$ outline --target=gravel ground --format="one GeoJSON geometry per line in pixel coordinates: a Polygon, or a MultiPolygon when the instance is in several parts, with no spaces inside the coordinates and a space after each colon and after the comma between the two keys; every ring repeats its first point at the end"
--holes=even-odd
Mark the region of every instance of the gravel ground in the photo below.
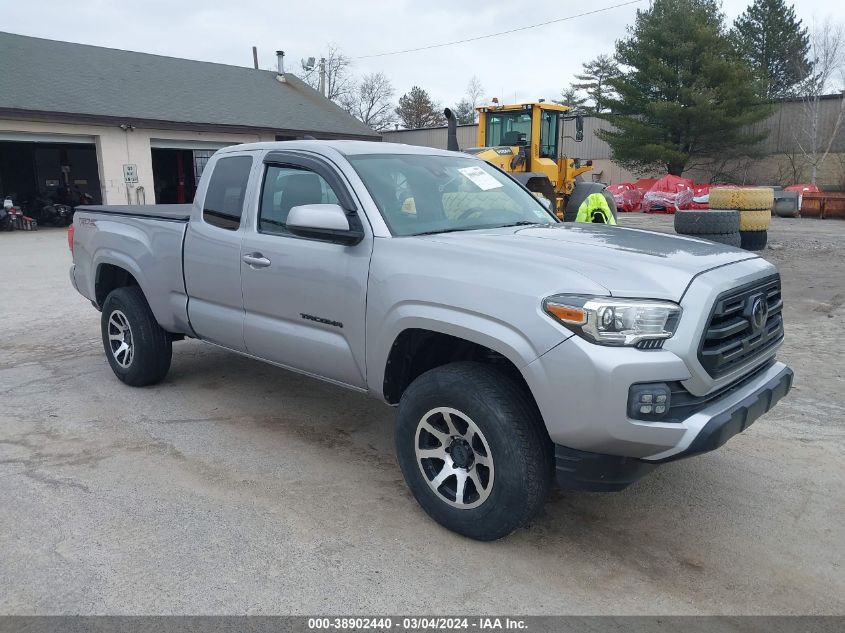
{"type": "MultiPolygon", "coordinates": [[[[98,314],[68,283],[69,257],[63,230],[0,234],[0,323],[0,614],[60,614],[517,613],[528,614],[821,614],[845,612],[845,403],[840,318],[845,317],[845,222],[774,219],[766,257],[781,266],[786,303],[787,339],[780,356],[796,370],[796,388],[774,411],[715,453],[667,465],[621,493],[555,493],[536,522],[502,541],[483,545],[449,533],[428,519],[405,488],[392,451],[392,410],[375,401],[195,342],[177,343],[169,378],[154,388],[132,389],[115,380],[100,348],[98,314]]],[[[622,225],[671,231],[671,217],[625,214],[622,225]]]]}

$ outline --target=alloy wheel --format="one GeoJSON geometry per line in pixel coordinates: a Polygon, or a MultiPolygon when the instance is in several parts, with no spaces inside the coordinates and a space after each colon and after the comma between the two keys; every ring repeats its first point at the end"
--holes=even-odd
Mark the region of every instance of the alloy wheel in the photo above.
{"type": "Polygon", "coordinates": [[[415,452],[418,465],[429,486],[442,501],[456,508],[469,509],[480,506],[488,497],[492,489],[494,478],[493,458],[487,441],[480,429],[469,416],[453,408],[439,407],[426,412],[418,423],[415,438],[415,452]]]}
{"type": "Polygon", "coordinates": [[[132,362],[134,351],[131,328],[128,320],[125,314],[119,310],[114,310],[109,317],[108,326],[108,335],[110,350],[116,362],[123,368],[128,368],[132,362]]]}

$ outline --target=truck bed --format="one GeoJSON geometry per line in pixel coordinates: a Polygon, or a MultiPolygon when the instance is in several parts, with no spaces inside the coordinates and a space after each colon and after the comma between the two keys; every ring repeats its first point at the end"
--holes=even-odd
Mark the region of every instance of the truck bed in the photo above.
{"type": "Polygon", "coordinates": [[[105,297],[97,295],[98,280],[103,278],[103,267],[115,267],[127,271],[142,289],[152,311],[160,325],[168,331],[179,334],[191,332],[187,316],[187,299],[183,274],[182,249],[192,205],[88,205],[77,207],[74,218],[72,279],[79,292],[96,303],[105,297]]]}
{"type": "Polygon", "coordinates": [[[181,222],[188,222],[193,204],[157,204],[155,205],[84,205],[76,207],[76,211],[84,211],[134,217],[138,217],[181,222]]]}

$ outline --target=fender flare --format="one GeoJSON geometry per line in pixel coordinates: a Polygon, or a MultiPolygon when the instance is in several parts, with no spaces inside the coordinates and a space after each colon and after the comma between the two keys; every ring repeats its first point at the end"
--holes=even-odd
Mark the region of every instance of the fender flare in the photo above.
{"type": "MultiPolygon", "coordinates": [[[[367,366],[368,370],[367,382],[370,391],[383,399],[383,385],[387,365],[394,343],[403,332],[410,329],[420,329],[456,337],[488,348],[500,354],[512,363],[525,378],[524,368],[548,350],[536,348],[525,334],[506,323],[485,315],[427,303],[407,302],[397,306],[387,314],[381,324],[368,331],[368,340],[379,341],[368,354],[367,366]]],[[[560,342],[569,337],[563,335],[560,342]]]]}
{"type": "Polygon", "coordinates": [[[137,282],[145,297],[147,297],[147,284],[145,276],[140,267],[130,258],[125,254],[109,248],[103,248],[97,250],[94,254],[92,260],[92,264],[94,272],[93,281],[92,296],[96,297],[96,288],[100,278],[101,270],[104,265],[111,265],[127,271],[137,282]]]}

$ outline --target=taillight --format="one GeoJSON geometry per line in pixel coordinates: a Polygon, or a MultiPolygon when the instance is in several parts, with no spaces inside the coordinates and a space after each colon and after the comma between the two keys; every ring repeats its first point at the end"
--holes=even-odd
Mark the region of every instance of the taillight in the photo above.
{"type": "Polygon", "coordinates": [[[73,224],[70,224],[68,228],[67,237],[69,249],[73,254],[73,245],[75,228],[73,224]]]}

